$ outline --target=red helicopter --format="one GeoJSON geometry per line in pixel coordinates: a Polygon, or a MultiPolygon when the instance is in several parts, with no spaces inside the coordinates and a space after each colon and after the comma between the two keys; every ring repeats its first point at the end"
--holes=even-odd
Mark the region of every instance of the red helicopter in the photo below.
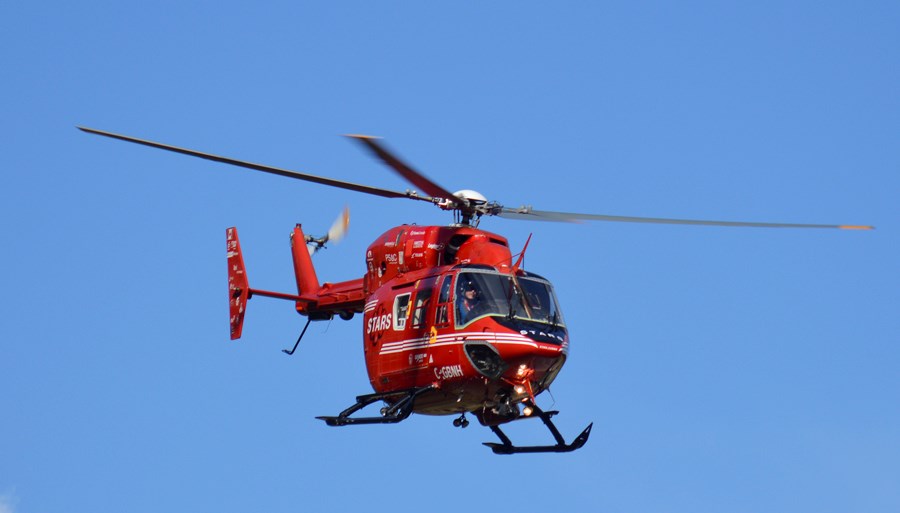
{"type": "Polygon", "coordinates": [[[452,193],[401,161],[374,137],[349,135],[422,192],[399,192],[251,163],[80,126],[86,132],[246,168],[378,196],[423,201],[454,213],[454,223],[448,226],[401,225],[387,230],[368,247],[365,258],[366,271],[362,278],[335,283],[319,283],[311,258],[315,251],[342,236],[350,219],[347,209],[325,236],[318,238],[306,235],[299,224],[292,230],[291,244],[297,295],[254,289],[249,284],[236,228],[226,229],[231,339],[240,338],[247,301],[255,295],[294,301],[296,311],[308,319],[294,347],[284,353],[293,354],[312,321],[331,320],[335,315],[348,321],[358,313],[363,315],[363,351],[373,393],[358,396],[353,404],[337,415],[317,417],[331,426],[401,422],[413,413],[456,416],[454,426],[467,427],[469,412],[494,432],[501,442],[483,443],[498,454],[575,451],[588,442],[592,423],[568,444],[551,419],[558,411],[543,411],[535,398],[550,387],[565,363],[570,340],[552,284],[541,276],[521,268],[528,240],[515,260],[506,238],[477,228],[483,215],[528,220],[571,221],[585,220],[752,227],[872,229],[866,226],[738,222],[634,217],[542,211],[529,207],[507,208],[470,189],[452,193]],[[525,418],[541,418],[556,444],[536,446],[516,446],[501,428],[502,424],[525,418]],[[377,416],[357,416],[359,411],[376,402],[384,404],[377,416]]]}

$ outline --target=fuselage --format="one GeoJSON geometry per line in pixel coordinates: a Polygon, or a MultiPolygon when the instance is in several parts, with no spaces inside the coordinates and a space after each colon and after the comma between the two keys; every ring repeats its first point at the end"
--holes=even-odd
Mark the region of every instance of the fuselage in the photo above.
{"type": "Polygon", "coordinates": [[[564,364],[568,349],[568,336],[551,283],[541,277],[516,268],[506,238],[468,226],[429,226],[403,225],[387,231],[367,248],[363,337],[366,364],[371,385],[379,393],[433,385],[436,389],[416,399],[415,412],[430,414],[475,412],[484,423],[504,422],[519,414],[515,405],[546,390],[564,364]]]}

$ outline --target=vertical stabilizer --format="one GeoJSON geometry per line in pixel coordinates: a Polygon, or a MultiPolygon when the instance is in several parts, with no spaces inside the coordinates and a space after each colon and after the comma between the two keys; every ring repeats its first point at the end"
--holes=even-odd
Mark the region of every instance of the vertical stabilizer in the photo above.
{"type": "Polygon", "coordinates": [[[307,249],[306,238],[299,223],[294,229],[291,235],[291,242],[293,262],[298,293],[299,296],[312,295],[316,295],[320,287],[314,268],[309,250],[307,249]]]}
{"type": "Polygon", "coordinates": [[[226,230],[229,297],[230,311],[230,332],[232,341],[240,338],[245,311],[250,292],[248,280],[236,228],[232,227],[226,230]]]}

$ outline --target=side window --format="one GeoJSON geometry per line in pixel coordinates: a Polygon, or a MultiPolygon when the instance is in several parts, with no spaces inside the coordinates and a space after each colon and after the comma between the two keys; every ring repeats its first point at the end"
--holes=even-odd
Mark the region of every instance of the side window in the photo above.
{"type": "Polygon", "coordinates": [[[393,309],[394,323],[394,330],[401,330],[405,329],[409,311],[410,292],[396,296],[393,309]]]}
{"type": "Polygon", "coordinates": [[[449,302],[451,287],[452,280],[452,276],[446,276],[443,282],[441,287],[441,291],[439,299],[439,303],[444,303],[449,302]]]}
{"type": "Polygon", "coordinates": [[[415,306],[414,306],[412,326],[416,328],[422,327],[425,322],[427,314],[427,308],[430,301],[433,290],[431,287],[426,289],[423,289],[416,292],[415,306]]]}
{"type": "Polygon", "coordinates": [[[449,275],[444,277],[443,281],[441,285],[440,294],[438,300],[438,308],[437,306],[435,325],[444,325],[450,322],[448,314],[449,309],[450,295],[452,288],[452,276],[449,275]]]}

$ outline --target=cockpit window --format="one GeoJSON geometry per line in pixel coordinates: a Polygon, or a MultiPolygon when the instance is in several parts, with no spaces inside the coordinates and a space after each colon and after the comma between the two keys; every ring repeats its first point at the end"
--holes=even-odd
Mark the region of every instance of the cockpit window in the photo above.
{"type": "Polygon", "coordinates": [[[491,315],[515,318],[560,326],[564,324],[551,284],[545,280],[533,277],[513,276],[486,270],[469,270],[458,273],[456,295],[456,326],[465,325],[478,318],[491,315]]]}

